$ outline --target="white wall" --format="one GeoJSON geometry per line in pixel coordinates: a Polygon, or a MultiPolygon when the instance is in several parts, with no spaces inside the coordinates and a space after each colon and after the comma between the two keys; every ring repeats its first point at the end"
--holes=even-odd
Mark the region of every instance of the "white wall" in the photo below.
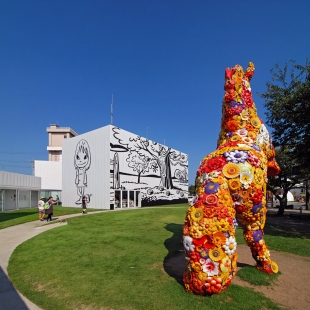
{"type": "Polygon", "coordinates": [[[34,163],[34,175],[38,177],[41,177],[41,189],[44,190],[62,190],[62,162],[60,161],[43,161],[35,160],[34,163]]]}
{"type": "Polygon", "coordinates": [[[110,198],[113,203],[113,196],[114,190],[121,188],[126,188],[126,190],[140,190],[141,194],[142,206],[173,203],[186,202],[188,193],[188,155],[164,145],[155,142],[114,126],[110,126],[110,158],[111,170],[114,169],[113,164],[115,153],[117,155],[119,166],[119,182],[112,179],[116,177],[111,172],[110,187],[110,198]],[[119,183],[118,186],[114,183],[119,183]]]}
{"type": "Polygon", "coordinates": [[[41,178],[28,175],[21,174],[2,171],[0,171],[0,188],[22,189],[33,190],[40,190],[41,186],[41,178]]]}
{"type": "MultiPolygon", "coordinates": [[[[68,139],[64,140],[63,145],[62,158],[63,168],[62,172],[63,178],[62,201],[62,206],[80,207],[80,197],[83,193],[89,200],[88,207],[98,209],[110,209],[109,194],[109,179],[110,175],[109,154],[109,135],[110,127],[106,126],[96,130],[68,139]],[[90,164],[87,170],[83,168],[79,169],[75,164],[76,150],[82,140],[86,141],[88,146],[87,147],[90,154],[90,164]],[[78,184],[76,184],[76,175],[77,171],[81,173],[80,177],[84,178],[85,175],[87,180],[85,186],[83,182],[85,180],[80,180],[78,184]],[[78,194],[78,188],[80,191],[78,194]]],[[[83,156],[86,154],[82,152],[78,155],[83,156]]]]}

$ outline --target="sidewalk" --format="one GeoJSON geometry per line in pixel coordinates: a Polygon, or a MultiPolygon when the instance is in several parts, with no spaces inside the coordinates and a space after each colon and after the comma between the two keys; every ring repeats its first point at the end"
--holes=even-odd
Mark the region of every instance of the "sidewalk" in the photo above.
{"type": "MultiPolygon", "coordinates": [[[[0,310],[42,310],[34,304],[16,290],[9,279],[7,271],[9,259],[15,248],[20,244],[43,232],[60,226],[61,225],[66,225],[66,223],[57,222],[57,220],[62,220],[78,216],[84,216],[80,213],[78,214],[65,215],[53,218],[51,224],[46,225],[46,221],[39,221],[30,222],[19,225],[13,226],[0,230],[0,310]]],[[[89,213],[86,216],[103,212],[107,212],[105,211],[97,211],[89,213]]]]}

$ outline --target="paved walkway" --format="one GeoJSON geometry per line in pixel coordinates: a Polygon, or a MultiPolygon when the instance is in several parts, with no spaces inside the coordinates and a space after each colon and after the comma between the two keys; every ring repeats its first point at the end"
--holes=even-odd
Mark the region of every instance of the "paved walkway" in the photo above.
{"type": "MultiPolygon", "coordinates": [[[[54,217],[55,224],[44,225],[47,221],[38,221],[30,222],[19,225],[13,226],[0,230],[0,309],[3,310],[42,310],[16,290],[9,279],[7,270],[10,256],[18,245],[35,236],[43,232],[66,224],[55,221],[83,215],[81,214],[63,215],[65,216],[54,217]]],[[[85,216],[87,216],[107,211],[97,211],[86,214],[85,216]]]]}

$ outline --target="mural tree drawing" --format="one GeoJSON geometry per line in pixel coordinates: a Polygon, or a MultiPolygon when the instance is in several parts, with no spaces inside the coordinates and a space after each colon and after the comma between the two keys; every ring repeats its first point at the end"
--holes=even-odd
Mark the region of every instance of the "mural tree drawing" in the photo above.
{"type": "Polygon", "coordinates": [[[135,152],[138,154],[137,158],[144,159],[148,158],[149,165],[152,165],[153,171],[156,166],[159,168],[161,181],[159,185],[167,189],[171,189],[174,188],[171,173],[171,165],[186,165],[187,161],[187,156],[179,152],[174,151],[169,146],[169,148],[155,142],[144,139],[139,136],[129,138],[130,143],[128,147],[131,153],[135,152]]]}
{"type": "Polygon", "coordinates": [[[151,160],[148,156],[137,154],[139,153],[133,153],[130,151],[126,160],[128,162],[128,166],[132,168],[133,170],[134,171],[138,173],[138,181],[136,182],[140,183],[140,178],[141,174],[149,171],[149,167],[151,162],[151,160]]]}

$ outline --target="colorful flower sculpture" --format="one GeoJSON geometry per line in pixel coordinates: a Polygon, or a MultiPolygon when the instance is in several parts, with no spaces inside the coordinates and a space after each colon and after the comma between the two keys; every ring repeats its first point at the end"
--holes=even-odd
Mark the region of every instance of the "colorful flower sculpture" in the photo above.
{"type": "Polygon", "coordinates": [[[267,175],[273,176],[279,173],[280,169],[275,160],[275,153],[267,130],[261,119],[257,115],[251,92],[250,81],[254,73],[254,65],[250,61],[246,73],[240,65],[225,70],[225,94],[223,102],[223,112],[217,150],[204,158],[201,163],[196,176],[196,197],[192,200],[191,205],[187,212],[183,229],[183,242],[188,261],[187,268],[183,277],[186,291],[198,294],[212,294],[220,292],[229,286],[236,272],[237,260],[237,245],[235,237],[235,231],[237,224],[236,217],[242,226],[245,240],[250,248],[258,269],[268,273],[278,273],[278,265],[271,260],[269,251],[264,240],[264,228],[266,217],[266,189],[267,175]]]}

